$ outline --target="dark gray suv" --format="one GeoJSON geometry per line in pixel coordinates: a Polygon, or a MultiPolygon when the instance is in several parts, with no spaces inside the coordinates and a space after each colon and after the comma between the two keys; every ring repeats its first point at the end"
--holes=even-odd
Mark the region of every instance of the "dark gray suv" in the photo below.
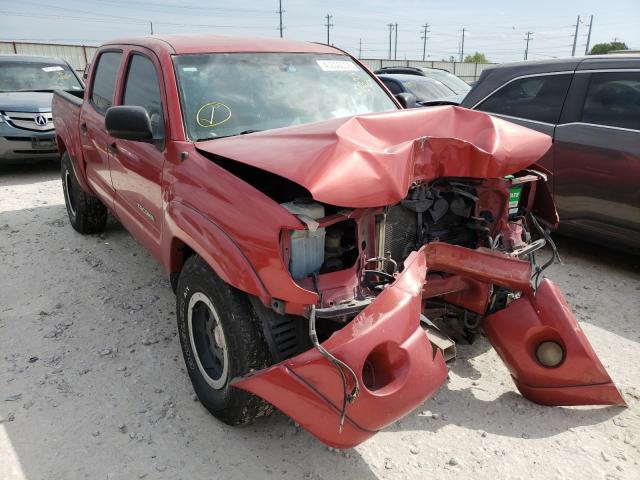
{"type": "Polygon", "coordinates": [[[560,216],[560,231],[571,235],[609,245],[622,247],[640,254],[640,55],[622,54],[509,64],[484,70],[479,80],[462,102],[464,107],[485,111],[550,135],[554,140],[552,149],[539,163],[554,174],[550,182],[560,216]]]}

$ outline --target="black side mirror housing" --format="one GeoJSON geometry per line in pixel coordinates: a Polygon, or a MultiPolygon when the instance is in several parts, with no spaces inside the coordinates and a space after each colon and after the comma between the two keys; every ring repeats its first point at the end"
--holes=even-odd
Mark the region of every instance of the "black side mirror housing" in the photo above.
{"type": "Polygon", "coordinates": [[[88,77],[89,72],[91,64],[89,63],[87,63],[84,68],[82,78],[86,81],[88,77]]]}
{"type": "Polygon", "coordinates": [[[416,98],[412,93],[403,92],[395,95],[396,98],[402,106],[404,108],[415,108],[417,105],[416,98]]]}
{"type": "Polygon", "coordinates": [[[124,105],[111,107],[106,111],[105,120],[105,127],[111,137],[134,141],[149,142],[153,140],[151,121],[148,113],[144,107],[138,106],[124,105]]]}

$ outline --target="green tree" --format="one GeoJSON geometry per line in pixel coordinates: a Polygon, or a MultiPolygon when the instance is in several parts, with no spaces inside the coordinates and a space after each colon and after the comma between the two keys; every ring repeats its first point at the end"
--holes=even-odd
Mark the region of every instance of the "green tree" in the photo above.
{"type": "Polygon", "coordinates": [[[600,43],[593,46],[590,52],[590,55],[602,54],[606,54],[612,51],[619,50],[628,50],[628,46],[623,42],[619,42],[615,41],[608,43],[600,43]]]}
{"type": "Polygon", "coordinates": [[[489,62],[484,53],[476,52],[472,55],[468,55],[464,58],[464,62],[475,63],[489,63],[489,62]]]}

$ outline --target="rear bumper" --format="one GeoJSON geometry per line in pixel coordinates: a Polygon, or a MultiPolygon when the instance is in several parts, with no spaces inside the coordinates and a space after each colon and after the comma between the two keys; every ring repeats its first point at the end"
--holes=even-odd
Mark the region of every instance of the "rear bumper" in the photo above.
{"type": "Polygon", "coordinates": [[[383,291],[372,304],[360,313],[354,320],[323,343],[324,347],[354,370],[360,384],[360,393],[355,401],[347,406],[344,427],[340,432],[339,425],[343,396],[343,387],[337,369],[314,349],[248,377],[234,381],[234,386],[256,394],[274,405],[327,445],[338,448],[347,448],[355,446],[414,409],[438,390],[446,380],[448,373],[441,351],[434,351],[420,325],[422,290],[426,275],[426,261],[424,248],[408,257],[405,268],[394,284],[383,291]]]}

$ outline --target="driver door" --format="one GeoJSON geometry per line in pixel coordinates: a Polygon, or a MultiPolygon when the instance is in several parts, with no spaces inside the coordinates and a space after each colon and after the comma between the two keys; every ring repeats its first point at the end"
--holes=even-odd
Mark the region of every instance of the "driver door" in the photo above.
{"type": "Polygon", "coordinates": [[[114,207],[119,218],[136,239],[158,259],[160,258],[160,238],[163,210],[161,186],[165,146],[165,118],[159,65],[153,53],[137,50],[128,52],[126,72],[120,97],[122,105],[134,105],[144,107],[149,114],[153,129],[153,141],[143,142],[115,139],[108,147],[110,158],[111,176],[115,190],[114,207]]]}

